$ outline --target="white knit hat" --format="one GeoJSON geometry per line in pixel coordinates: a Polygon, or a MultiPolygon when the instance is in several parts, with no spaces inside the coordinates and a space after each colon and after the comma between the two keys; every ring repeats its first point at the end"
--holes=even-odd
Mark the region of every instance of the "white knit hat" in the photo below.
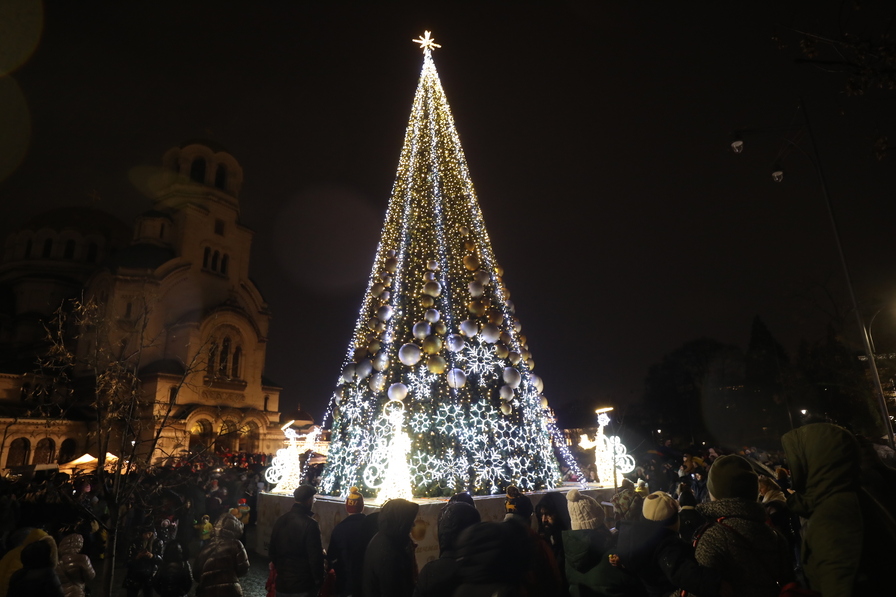
{"type": "Polygon", "coordinates": [[[665,492],[657,491],[648,495],[644,500],[642,508],[643,517],[649,521],[662,522],[664,527],[675,523],[680,509],[680,505],[672,496],[665,492]]]}
{"type": "Polygon", "coordinates": [[[572,489],[567,494],[568,508],[570,516],[571,530],[592,529],[597,529],[604,525],[605,514],[601,505],[594,499],[589,496],[580,493],[578,489],[572,489]]]}

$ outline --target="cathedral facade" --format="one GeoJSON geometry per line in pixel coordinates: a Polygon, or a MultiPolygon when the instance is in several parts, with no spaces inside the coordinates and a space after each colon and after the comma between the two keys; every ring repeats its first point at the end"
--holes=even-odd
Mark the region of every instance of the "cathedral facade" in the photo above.
{"type": "Polygon", "coordinates": [[[153,179],[153,205],[136,219],[132,230],[106,213],[90,208],[61,208],[35,218],[7,238],[0,267],[0,470],[23,465],[60,463],[89,452],[95,455],[98,419],[90,406],[98,391],[97,379],[112,366],[134,371],[142,398],[139,418],[149,423],[135,427],[136,441],[153,446],[152,461],[159,462],[197,449],[230,452],[272,453],[283,444],[279,407],[281,388],[263,375],[271,314],[264,299],[248,275],[253,232],[240,223],[239,195],[243,180],[243,170],[233,156],[212,142],[187,142],[164,153],[161,172],[153,179]],[[59,347],[48,339],[60,305],[90,306],[93,320],[68,315],[69,328],[60,333],[71,356],[68,384],[50,381],[36,370],[42,355],[59,347]]]}

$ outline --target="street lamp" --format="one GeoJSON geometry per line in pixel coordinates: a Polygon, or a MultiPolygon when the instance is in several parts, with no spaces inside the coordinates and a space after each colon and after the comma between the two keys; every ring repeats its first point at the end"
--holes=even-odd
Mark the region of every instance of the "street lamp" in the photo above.
{"type": "MultiPolygon", "coordinates": [[[[893,431],[886,405],[886,402],[875,361],[869,335],[858,307],[852,282],[841,241],[838,227],[832,207],[824,173],[821,167],[813,133],[804,102],[801,98],[797,109],[802,113],[803,125],[791,126],[777,129],[786,132],[796,130],[807,133],[811,155],[792,138],[785,134],[784,138],[785,142],[805,155],[815,170],[822,193],[837,249],[856,319],[857,325],[861,333],[865,353],[869,362],[873,385],[877,393],[878,403],[890,448],[895,450],[893,431]]],[[[782,182],[784,173],[782,169],[776,164],[773,170],[772,177],[775,182],[782,182]]],[[[730,145],[735,154],[743,152],[743,142],[735,147],[736,141],[730,145]]],[[[767,132],[774,129],[753,130],[738,132],[767,132]]]]}

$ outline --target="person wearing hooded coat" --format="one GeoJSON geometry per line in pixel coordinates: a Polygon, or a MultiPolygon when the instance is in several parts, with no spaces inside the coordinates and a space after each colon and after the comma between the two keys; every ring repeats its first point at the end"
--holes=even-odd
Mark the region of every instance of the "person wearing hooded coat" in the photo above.
{"type": "Polygon", "coordinates": [[[48,536],[46,532],[40,529],[27,527],[19,529],[10,533],[9,537],[11,548],[0,560],[0,597],[7,597],[8,593],[9,581],[13,574],[18,570],[22,568],[21,553],[26,546],[44,537],[48,536]]]}
{"type": "Polygon", "coordinates": [[[224,513],[216,520],[214,537],[199,553],[195,563],[194,576],[198,575],[198,586],[196,590],[196,597],[241,597],[243,592],[238,578],[244,576],[249,572],[249,560],[244,546],[238,539],[242,534],[243,526],[235,517],[228,513],[224,513]]]}
{"type": "Polygon", "coordinates": [[[16,597],[22,596],[37,597],[64,597],[60,581],[55,571],[57,563],[57,551],[55,542],[51,536],[47,536],[29,544],[22,550],[21,555],[22,568],[15,572],[9,580],[9,595],[16,597]]]}
{"type": "Polygon", "coordinates": [[[461,533],[467,528],[481,521],[480,513],[471,505],[462,501],[454,501],[446,505],[439,514],[438,535],[440,550],[440,558],[425,565],[420,572],[413,597],[450,597],[460,582],[457,548],[457,541],[461,533]]]}
{"type": "Polygon", "coordinates": [[[61,582],[65,597],[85,597],[85,584],[95,578],[95,571],[88,556],[81,553],[85,542],[81,534],[73,533],[63,538],[60,542],[58,547],[59,561],[56,571],[61,582]]]}
{"type": "Polygon", "coordinates": [[[363,568],[363,597],[411,597],[413,593],[417,574],[415,554],[416,546],[409,535],[420,507],[415,503],[399,498],[387,501],[383,506],[378,517],[378,532],[371,540],[365,552],[363,568]]]}
{"type": "Polygon", "coordinates": [[[464,529],[457,541],[460,585],[454,590],[452,597],[554,597],[560,595],[559,591],[527,588],[525,573],[528,567],[532,565],[532,552],[529,546],[530,539],[523,525],[513,521],[501,522],[481,522],[464,529]]]}
{"type": "Polygon", "coordinates": [[[153,586],[156,592],[162,597],[186,597],[192,587],[193,580],[191,567],[185,556],[183,548],[179,542],[171,540],[167,543],[164,552],[162,565],[153,579],[153,586]]]}
{"type": "Polygon", "coordinates": [[[808,519],[802,534],[801,560],[809,587],[825,596],[871,595],[892,593],[892,582],[886,577],[894,549],[891,534],[893,512],[887,513],[876,504],[861,487],[861,449],[854,435],[844,428],[828,423],[811,423],[782,435],[782,443],[790,466],[792,487],[787,498],[787,505],[793,513],[808,519]]]}
{"type": "Polygon", "coordinates": [[[758,501],[758,477],[749,462],[739,455],[724,455],[715,460],[709,472],[707,487],[711,500],[697,506],[697,511],[708,520],[714,522],[697,535],[695,546],[695,555],[698,563],[719,572],[723,580],[732,585],[734,597],[776,597],[781,588],[795,580],[790,549],[786,538],[767,523],[768,516],[764,507],[758,501]]]}
{"type": "Polygon", "coordinates": [[[559,492],[545,492],[535,509],[538,528],[538,534],[550,547],[562,577],[564,586],[564,593],[567,592],[565,587],[566,583],[564,567],[565,560],[562,533],[570,528],[570,518],[565,497],[559,492]]]}

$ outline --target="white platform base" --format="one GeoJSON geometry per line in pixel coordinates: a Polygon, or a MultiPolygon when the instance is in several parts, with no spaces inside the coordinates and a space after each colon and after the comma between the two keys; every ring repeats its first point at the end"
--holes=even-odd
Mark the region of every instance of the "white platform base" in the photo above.
{"type": "MultiPolygon", "coordinates": [[[[447,502],[447,498],[429,499],[413,499],[420,505],[420,511],[411,534],[418,546],[416,552],[418,567],[438,558],[439,552],[437,529],[438,514],[447,502]]],[[[257,552],[267,556],[270,537],[275,521],[284,513],[291,509],[294,502],[292,495],[282,495],[262,493],[258,496],[257,508],[258,512],[254,546],[249,545],[257,552]]],[[[347,516],[344,506],[344,498],[316,494],[312,510],[320,525],[323,547],[327,548],[332,529],[347,516]]],[[[504,517],[504,494],[491,496],[474,496],[475,505],[483,521],[501,521],[504,517]]],[[[613,487],[605,488],[597,484],[589,484],[582,492],[594,498],[599,502],[609,502],[614,492],[613,487]]],[[[380,505],[372,501],[365,501],[364,513],[369,514],[379,510],[380,505]]],[[[536,507],[546,491],[526,493],[536,507]]],[[[565,493],[574,488],[580,488],[579,484],[567,484],[555,491],[565,493]]]]}

